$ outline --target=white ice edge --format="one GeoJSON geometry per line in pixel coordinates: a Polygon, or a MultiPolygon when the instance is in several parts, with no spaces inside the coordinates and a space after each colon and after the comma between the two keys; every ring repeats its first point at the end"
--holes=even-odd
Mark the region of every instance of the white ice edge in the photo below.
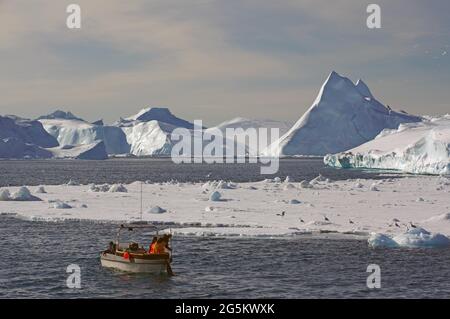
{"type": "MultiPolygon", "coordinates": [[[[171,227],[179,234],[201,236],[290,238],[311,233],[326,235],[340,234],[368,238],[371,232],[385,234],[391,238],[404,233],[410,221],[432,233],[440,233],[446,236],[450,235],[450,179],[445,177],[421,176],[413,176],[393,179],[331,181],[324,178],[317,178],[309,182],[287,182],[282,179],[250,183],[211,182],[205,183],[143,183],[143,219],[171,227]],[[221,194],[219,201],[211,201],[210,196],[215,190],[221,194]],[[166,211],[152,211],[157,206],[166,211]],[[395,227],[394,219],[399,221],[395,227]]],[[[48,185],[28,187],[32,194],[43,201],[0,201],[0,213],[13,214],[31,220],[59,221],[64,220],[125,221],[136,221],[140,219],[140,182],[124,185],[110,185],[103,190],[122,190],[127,192],[93,191],[93,185],[77,185],[73,181],[68,185],[48,185]],[[72,208],[60,209],[60,205],[54,203],[65,203],[72,208]],[[43,188],[47,193],[37,192],[43,188]]],[[[8,189],[11,195],[18,191],[19,187],[0,188],[1,193],[8,189]]]]}

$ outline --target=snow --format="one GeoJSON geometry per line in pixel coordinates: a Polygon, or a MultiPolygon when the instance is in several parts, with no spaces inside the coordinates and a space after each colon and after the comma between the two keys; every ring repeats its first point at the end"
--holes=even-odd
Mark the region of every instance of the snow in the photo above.
{"type": "Polygon", "coordinates": [[[324,161],[327,165],[340,168],[348,168],[352,167],[361,168],[392,169],[410,173],[425,174],[450,174],[450,115],[446,115],[438,118],[427,119],[420,123],[407,124],[403,124],[396,130],[381,132],[377,138],[362,145],[345,152],[325,156],[324,161]]]}
{"type": "Polygon", "coordinates": [[[353,148],[375,138],[384,128],[395,129],[402,123],[422,121],[420,117],[410,115],[394,111],[383,105],[374,98],[365,84],[360,80],[356,85],[350,80],[333,71],[323,85],[314,103],[304,115],[295,123],[293,127],[276,142],[263,151],[263,155],[274,156],[313,155],[322,155],[340,152],[353,148]]]}
{"type": "MultiPolygon", "coordinates": [[[[224,236],[280,236],[284,237],[301,236],[307,233],[369,238],[371,232],[383,234],[392,238],[405,233],[411,222],[418,227],[422,227],[432,234],[450,235],[450,183],[446,184],[447,179],[436,176],[422,176],[403,176],[393,179],[386,177],[381,183],[368,179],[336,181],[332,183],[320,182],[312,188],[300,188],[299,182],[289,182],[296,188],[284,189],[285,184],[259,182],[245,183],[235,183],[236,187],[232,189],[220,189],[221,197],[227,200],[209,201],[209,196],[213,189],[204,192],[203,183],[166,183],[142,184],[142,199],[143,207],[153,208],[156,204],[168,212],[163,214],[143,213],[143,219],[176,229],[176,233],[185,234],[224,236]],[[375,192],[368,190],[375,182],[379,191],[375,192]],[[289,204],[294,199],[301,202],[296,204],[289,204]],[[423,203],[416,200],[420,197],[424,198],[423,203]],[[437,185],[443,186],[441,190],[436,190],[437,185]],[[363,187],[354,187],[359,182],[363,187]],[[281,211],[285,211],[285,216],[280,216],[281,211]]],[[[20,217],[35,220],[83,219],[128,222],[141,220],[139,211],[141,183],[126,184],[127,193],[108,191],[111,185],[103,192],[90,192],[91,185],[43,185],[48,193],[38,194],[42,201],[30,202],[1,201],[0,206],[0,213],[16,214],[20,217]],[[68,210],[55,209],[48,205],[57,200],[68,204],[73,207],[68,210]]],[[[11,193],[17,192],[18,187],[8,187],[11,193]]],[[[434,241],[441,241],[441,236],[429,237],[434,241]]],[[[412,236],[408,245],[412,245],[412,236]]]]}

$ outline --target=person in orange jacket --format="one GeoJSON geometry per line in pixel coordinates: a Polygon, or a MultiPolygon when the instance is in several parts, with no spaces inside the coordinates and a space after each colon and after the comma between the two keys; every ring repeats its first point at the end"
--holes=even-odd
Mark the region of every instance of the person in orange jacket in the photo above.
{"type": "Polygon", "coordinates": [[[157,237],[153,237],[153,239],[149,247],[149,249],[148,253],[150,254],[154,254],[155,252],[155,247],[158,239],[157,237]]]}

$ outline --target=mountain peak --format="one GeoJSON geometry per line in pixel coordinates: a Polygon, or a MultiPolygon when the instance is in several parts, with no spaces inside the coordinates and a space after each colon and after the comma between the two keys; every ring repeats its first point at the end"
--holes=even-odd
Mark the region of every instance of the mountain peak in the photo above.
{"type": "Polygon", "coordinates": [[[361,95],[362,94],[364,97],[368,97],[373,98],[373,96],[368,87],[363,81],[362,79],[358,79],[355,86],[361,95]]]}
{"type": "Polygon", "coordinates": [[[72,113],[69,111],[67,111],[57,110],[47,115],[40,116],[38,119],[58,119],[75,120],[84,121],[84,120],[76,116],[72,113]]]}
{"type": "Polygon", "coordinates": [[[141,122],[157,121],[161,123],[168,124],[177,127],[181,127],[191,129],[195,128],[193,124],[185,120],[179,118],[172,114],[168,108],[164,107],[149,107],[143,109],[136,114],[125,119],[121,119],[119,122],[119,125],[128,125],[136,121],[141,122]]]}
{"type": "MultiPolygon", "coordinates": [[[[343,95],[351,94],[356,92],[355,86],[351,80],[341,75],[334,71],[332,71],[327,78],[323,84],[315,101],[314,102],[312,107],[319,105],[321,101],[328,100],[332,100],[342,96],[343,95]]],[[[355,94],[358,95],[358,93],[355,94]]]]}
{"type": "Polygon", "coordinates": [[[127,120],[136,120],[143,121],[158,120],[158,118],[165,118],[174,117],[174,116],[170,111],[168,108],[162,107],[148,107],[141,110],[136,114],[132,116],[127,118],[127,120]]]}

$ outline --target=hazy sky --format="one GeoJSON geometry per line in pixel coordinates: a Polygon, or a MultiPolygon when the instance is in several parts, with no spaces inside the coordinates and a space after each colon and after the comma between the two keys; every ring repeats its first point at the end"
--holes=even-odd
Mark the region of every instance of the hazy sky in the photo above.
{"type": "Polygon", "coordinates": [[[378,99],[392,107],[419,114],[450,113],[450,0],[331,1],[327,0],[130,0],[0,0],[0,114],[14,114],[32,118],[59,108],[68,110],[88,120],[103,118],[108,122],[130,115],[147,106],[168,106],[177,116],[191,120],[202,118],[207,126],[238,116],[296,121],[312,103],[321,85],[332,69],[355,80],[362,77],[378,99]],[[66,5],[78,3],[82,10],[82,29],[70,31],[66,26],[66,5]],[[381,6],[382,29],[373,30],[366,27],[366,6],[374,2],[381,6]]]}

